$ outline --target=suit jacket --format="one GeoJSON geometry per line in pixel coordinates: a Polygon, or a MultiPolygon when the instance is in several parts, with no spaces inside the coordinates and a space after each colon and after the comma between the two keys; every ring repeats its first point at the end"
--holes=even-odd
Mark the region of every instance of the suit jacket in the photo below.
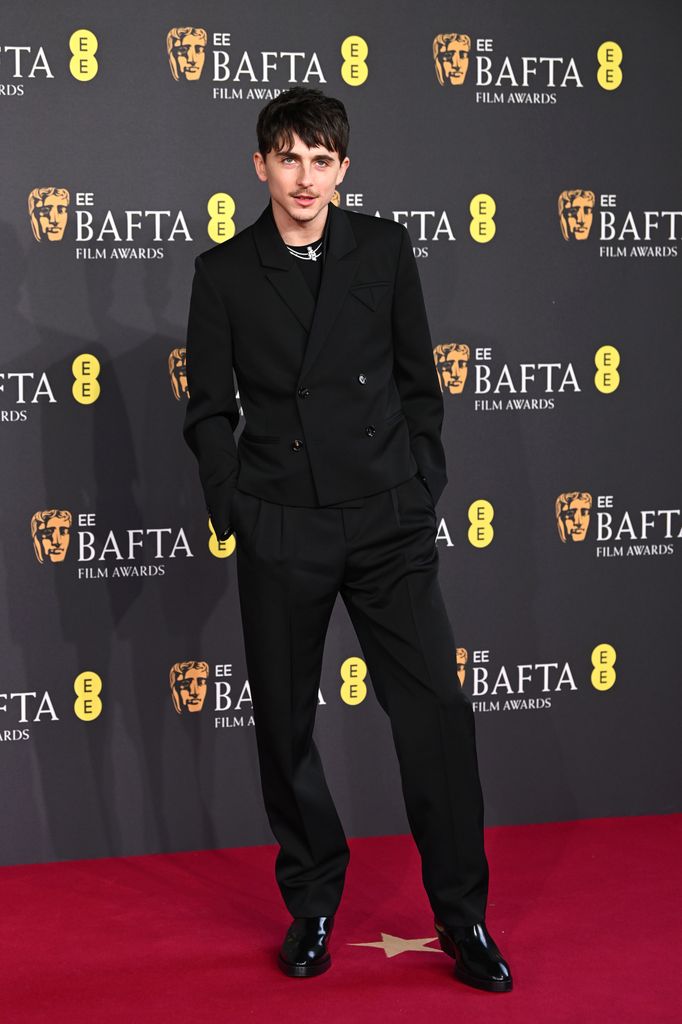
{"type": "Polygon", "coordinates": [[[232,496],[236,487],[272,502],[303,506],[326,506],[386,490],[419,472],[436,503],[448,481],[441,437],[443,402],[417,266],[407,228],[396,222],[328,205],[327,251],[317,301],[277,229],[270,201],[255,223],[196,257],[189,313],[186,354],[189,397],[182,434],[197,459],[206,506],[218,538],[229,537],[232,496]],[[241,418],[234,387],[233,370],[246,423],[237,445],[233,436],[241,418]]]}

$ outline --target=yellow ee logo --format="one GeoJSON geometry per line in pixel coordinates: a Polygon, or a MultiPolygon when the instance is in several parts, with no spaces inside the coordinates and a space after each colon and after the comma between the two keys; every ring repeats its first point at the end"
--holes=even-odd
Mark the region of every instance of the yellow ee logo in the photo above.
{"type": "Polygon", "coordinates": [[[494,216],[496,212],[496,205],[492,196],[483,193],[475,195],[470,203],[469,210],[471,215],[470,230],[471,237],[476,241],[483,244],[492,240],[496,232],[496,226],[494,220],[494,216]]]}
{"type": "Polygon", "coordinates": [[[73,31],[69,41],[69,48],[72,55],[69,64],[69,71],[75,79],[82,82],[90,81],[97,75],[99,66],[95,54],[98,48],[98,40],[92,31],[85,29],[73,31]]]}
{"type": "Polygon", "coordinates": [[[227,539],[223,540],[218,538],[209,515],[208,522],[210,531],[209,550],[214,557],[223,558],[229,557],[234,551],[236,547],[236,541],[234,532],[227,539]]]}
{"type": "Polygon", "coordinates": [[[368,54],[368,45],[362,37],[355,35],[344,38],[340,50],[343,61],[341,68],[341,74],[345,83],[351,86],[358,86],[364,84],[368,76],[368,68],[366,62],[368,54]]]}
{"type": "Polygon", "coordinates": [[[593,668],[591,675],[591,682],[594,688],[601,691],[605,691],[611,688],[614,684],[616,680],[616,673],[614,667],[616,660],[616,653],[614,647],[609,644],[601,644],[593,649],[591,657],[593,668]]]}
{"type": "Polygon", "coordinates": [[[616,42],[608,41],[601,44],[597,51],[597,58],[599,65],[597,76],[598,83],[604,90],[611,91],[616,89],[622,84],[623,74],[620,66],[623,56],[622,48],[616,42]]]}
{"type": "Polygon", "coordinates": [[[359,657],[350,657],[344,661],[340,669],[340,674],[343,681],[340,691],[341,698],[347,705],[357,705],[363,702],[367,694],[367,687],[365,681],[367,670],[366,663],[359,657]]]}
{"type": "Polygon", "coordinates": [[[83,353],[74,358],[71,368],[74,381],[72,388],[73,398],[80,404],[93,404],[100,396],[100,385],[97,378],[100,372],[100,363],[97,357],[91,354],[83,353]]]}
{"type": "Polygon", "coordinates": [[[234,199],[228,193],[216,193],[209,198],[207,209],[210,218],[207,229],[209,237],[216,243],[224,241],[232,237],[235,233],[235,224],[233,218],[236,208],[234,199]]]}
{"type": "Polygon", "coordinates": [[[468,518],[471,525],[468,530],[468,540],[475,547],[482,548],[489,545],[493,541],[494,530],[491,524],[494,516],[494,509],[491,503],[484,499],[478,499],[471,503],[468,510],[468,518]]]}
{"type": "Polygon", "coordinates": [[[594,360],[597,368],[594,379],[595,386],[601,393],[608,394],[614,392],[620,385],[620,376],[617,370],[620,360],[620,353],[614,346],[604,345],[599,348],[595,354],[594,360]]]}
{"type": "Polygon", "coordinates": [[[74,702],[74,712],[80,720],[88,722],[98,718],[102,710],[102,702],[99,696],[102,689],[102,680],[97,673],[84,671],[77,676],[74,682],[74,690],[77,696],[74,702]]]}

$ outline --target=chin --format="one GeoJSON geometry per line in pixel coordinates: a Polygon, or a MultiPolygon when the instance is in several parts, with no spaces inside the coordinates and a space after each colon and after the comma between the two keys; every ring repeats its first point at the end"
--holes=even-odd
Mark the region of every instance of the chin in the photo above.
{"type": "Polygon", "coordinates": [[[298,207],[295,207],[291,214],[292,218],[304,222],[314,218],[321,210],[321,208],[314,209],[312,208],[302,209],[298,207]]]}

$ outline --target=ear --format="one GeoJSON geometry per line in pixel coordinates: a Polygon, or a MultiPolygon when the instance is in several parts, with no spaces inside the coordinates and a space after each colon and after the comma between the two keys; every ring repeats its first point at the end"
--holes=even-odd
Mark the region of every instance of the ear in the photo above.
{"type": "Polygon", "coordinates": [[[347,155],[340,164],[339,175],[336,181],[336,186],[342,182],[348,167],[350,164],[350,159],[347,155]]]}
{"type": "Polygon", "coordinates": [[[260,181],[267,181],[267,174],[264,160],[260,151],[255,151],[253,154],[253,159],[255,170],[260,181]]]}

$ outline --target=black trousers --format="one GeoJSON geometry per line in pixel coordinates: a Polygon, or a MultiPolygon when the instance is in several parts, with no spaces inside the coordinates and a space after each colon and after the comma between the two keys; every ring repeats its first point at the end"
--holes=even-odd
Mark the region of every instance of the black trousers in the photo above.
{"type": "Polygon", "coordinates": [[[489,871],[483,843],[483,801],[478,771],[473,707],[457,680],[455,643],[437,578],[436,513],[427,487],[415,475],[398,486],[340,507],[310,508],[279,505],[238,490],[233,502],[239,595],[264,803],[271,827],[280,847],[276,862],[276,878],[290,914],[308,917],[334,914],[340,902],[350,850],[327,785],[313,734],[325,638],[336,596],[340,593],[353,623],[378,701],[390,719],[409,825],[421,856],[423,883],[434,914],[447,925],[469,925],[485,919],[489,871]]]}

